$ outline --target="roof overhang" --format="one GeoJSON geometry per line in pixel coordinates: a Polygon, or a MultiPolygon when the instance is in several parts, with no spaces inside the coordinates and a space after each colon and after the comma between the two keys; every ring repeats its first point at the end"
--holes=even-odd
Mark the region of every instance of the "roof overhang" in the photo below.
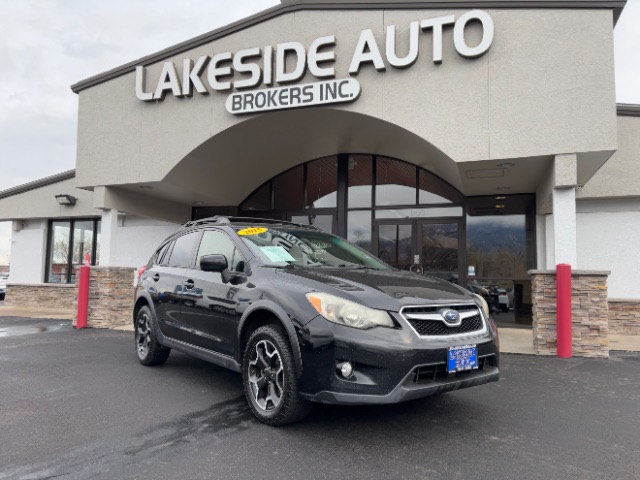
{"type": "Polygon", "coordinates": [[[150,55],[146,56],[113,69],[81,81],[71,86],[72,91],[76,93],[96,85],[135,71],[137,66],[148,66],[229,35],[285,14],[307,10],[425,10],[470,9],[480,8],[485,9],[608,9],[613,11],[614,26],[628,0],[407,0],[403,1],[383,0],[283,0],[282,4],[258,13],[150,55]]]}

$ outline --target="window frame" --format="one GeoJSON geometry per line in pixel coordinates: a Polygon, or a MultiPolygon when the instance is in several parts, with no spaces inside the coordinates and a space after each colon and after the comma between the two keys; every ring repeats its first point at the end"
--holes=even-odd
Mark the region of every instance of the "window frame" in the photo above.
{"type": "Polygon", "coordinates": [[[91,266],[96,266],[96,257],[98,246],[98,227],[101,223],[101,217],[80,217],[78,218],[60,218],[48,220],[46,252],[45,260],[44,279],[43,283],[52,284],[71,284],[71,279],[73,263],[74,238],[75,226],[75,222],[92,222],[93,226],[93,233],[91,255],[91,266]],[[53,223],[68,222],[70,230],[69,237],[69,247],[67,257],[67,270],[64,282],[50,282],[49,280],[51,271],[53,239],[53,223]]]}

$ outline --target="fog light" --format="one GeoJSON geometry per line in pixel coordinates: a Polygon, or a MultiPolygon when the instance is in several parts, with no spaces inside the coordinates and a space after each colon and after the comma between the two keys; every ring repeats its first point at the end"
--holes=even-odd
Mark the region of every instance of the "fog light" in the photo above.
{"type": "Polygon", "coordinates": [[[342,375],[344,378],[348,378],[352,376],[353,372],[353,366],[348,362],[344,362],[340,367],[340,371],[342,375]]]}

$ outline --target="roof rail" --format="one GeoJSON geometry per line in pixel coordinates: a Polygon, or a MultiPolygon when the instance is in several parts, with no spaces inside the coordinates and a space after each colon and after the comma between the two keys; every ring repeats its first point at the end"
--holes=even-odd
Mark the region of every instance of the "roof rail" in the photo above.
{"type": "Polygon", "coordinates": [[[263,218],[231,216],[214,216],[187,222],[184,226],[184,228],[207,224],[216,224],[227,225],[232,223],[241,222],[268,224],[283,224],[295,226],[308,227],[319,229],[313,225],[307,225],[296,223],[280,220],[263,218]]]}

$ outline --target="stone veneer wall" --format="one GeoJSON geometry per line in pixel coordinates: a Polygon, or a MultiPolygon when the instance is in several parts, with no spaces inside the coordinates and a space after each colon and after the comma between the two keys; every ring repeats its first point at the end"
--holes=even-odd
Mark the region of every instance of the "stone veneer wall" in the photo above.
{"type": "Polygon", "coordinates": [[[610,333],[614,334],[633,335],[640,335],[640,299],[609,299],[609,323],[610,333]]]}
{"type": "Polygon", "coordinates": [[[126,267],[93,266],[91,270],[89,297],[89,306],[87,326],[95,328],[114,328],[132,325],[132,314],[134,302],[134,292],[133,281],[135,269],[126,267]]]}
{"type": "Polygon", "coordinates": [[[17,284],[8,283],[5,301],[6,306],[17,306],[60,309],[72,309],[77,297],[77,286],[70,284],[17,284]]]}
{"type": "MultiPolygon", "coordinates": [[[[574,356],[605,358],[609,358],[609,309],[607,285],[607,278],[610,272],[577,270],[572,272],[572,306],[573,312],[572,343],[574,356]]],[[[556,278],[555,271],[534,271],[529,272],[532,278],[533,312],[533,337],[534,349],[538,355],[557,355],[556,308],[556,278]]]]}

